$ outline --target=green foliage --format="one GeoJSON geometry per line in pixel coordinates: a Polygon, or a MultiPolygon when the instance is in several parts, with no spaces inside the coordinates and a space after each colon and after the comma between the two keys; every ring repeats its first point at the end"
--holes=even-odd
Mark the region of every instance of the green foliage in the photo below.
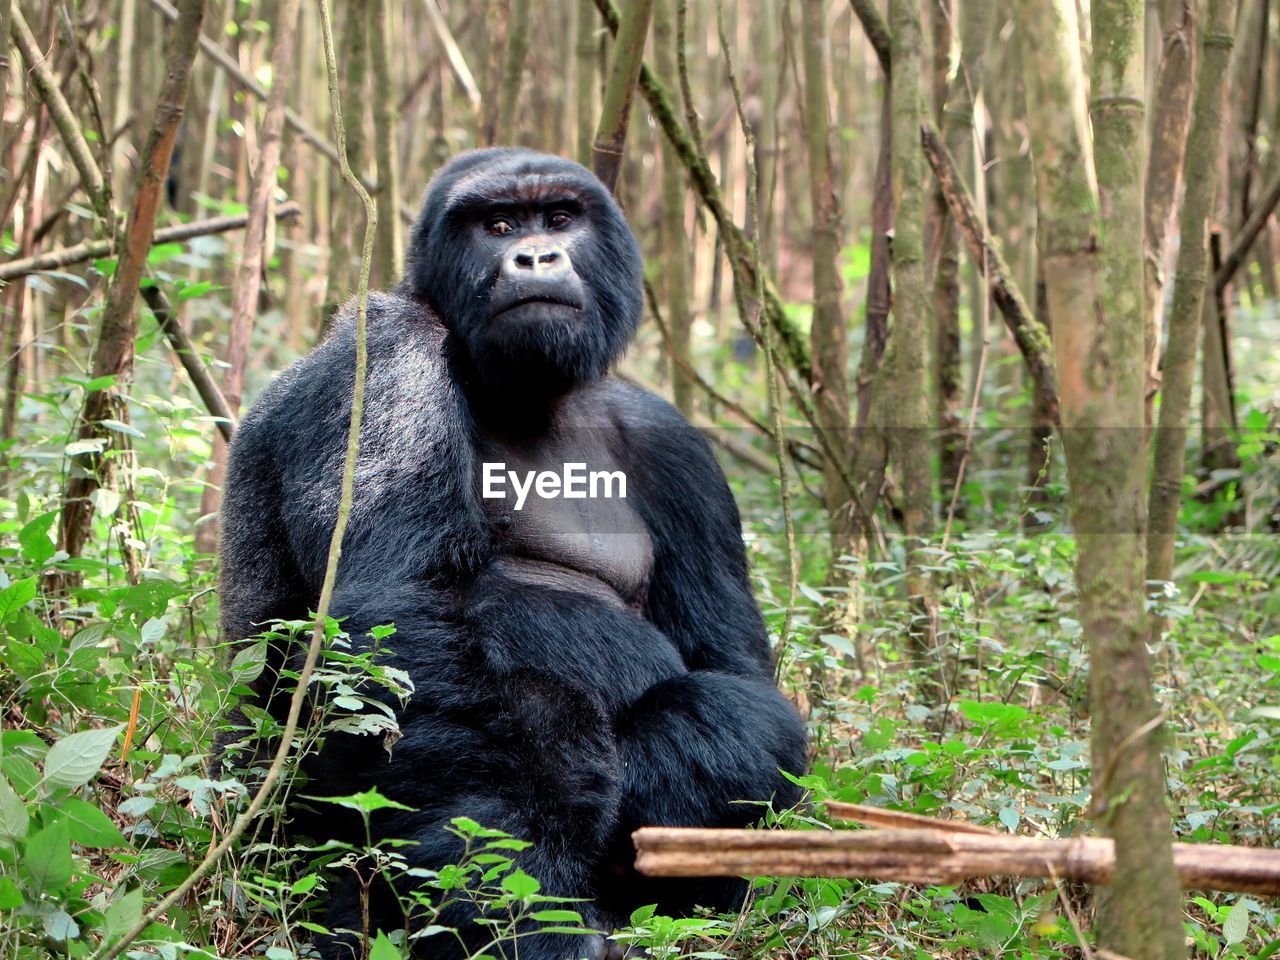
{"type": "MultiPolygon", "coordinates": [[[[55,548],[62,471],[83,469],[89,451],[67,446],[84,392],[112,388],[111,378],[66,375],[23,397],[18,440],[0,450],[11,483],[0,507],[0,958],[86,957],[116,939],[188,875],[244,802],[279,726],[267,713],[248,707],[237,735],[252,758],[243,780],[210,773],[216,735],[230,708],[263,672],[267,642],[304,643],[310,623],[280,623],[229,660],[218,646],[213,564],[193,544],[212,424],[151,334],[143,339],[129,417],[116,428],[134,446],[120,487],[99,490],[94,535],[83,557],[72,562],[55,548]],[[81,582],[62,598],[48,584],[56,573],[77,573],[81,582]],[[123,541],[141,560],[134,583],[120,554],[123,541]]],[[[939,599],[932,618],[948,703],[937,709],[919,699],[919,663],[908,661],[900,638],[920,614],[903,598],[905,556],[890,516],[875,554],[829,562],[823,512],[796,487],[801,579],[794,631],[778,651],[782,684],[809,714],[814,761],[803,782],[818,807],[760,813],[766,822],[795,829],[832,830],[819,802],[839,799],[959,818],[1026,836],[1072,836],[1089,830],[1089,694],[1073,585],[1074,541],[1059,525],[1063,492],[1055,442],[1043,494],[1025,485],[1025,399],[1013,362],[991,357],[991,392],[978,412],[973,446],[949,536],[927,548],[939,599]],[[1025,518],[1046,530],[1027,537],[1017,532],[1025,518]]],[[[1178,567],[1150,606],[1172,626],[1152,652],[1158,695],[1168,710],[1167,769],[1175,829],[1185,841],[1275,846],[1280,826],[1280,551],[1266,525],[1280,509],[1280,431],[1273,399],[1242,376],[1238,472],[1187,479],[1178,567]]],[[[481,908],[493,954],[519,925],[584,934],[582,905],[549,896],[520,865],[529,842],[462,817],[451,824],[465,851],[457,862],[430,872],[408,866],[403,838],[373,836],[353,845],[281,846],[276,828],[285,797],[313,794],[294,757],[274,803],[229,861],[134,945],[129,957],[299,959],[318,928],[316,908],[344,876],[396,879],[406,924],[371,933],[372,960],[403,958],[416,940],[457,935],[440,921],[440,910],[460,899],[481,908]]],[[[622,931],[602,931],[661,960],[728,957],[1079,957],[1076,925],[1089,937],[1093,908],[1085,888],[1003,879],[936,887],[833,878],[759,878],[741,916],[674,918],[641,908],[622,931]]],[[[390,627],[352,638],[331,622],[315,681],[323,708],[300,736],[303,754],[339,730],[394,748],[396,707],[412,690],[389,656],[398,639],[390,627]]],[[[1217,893],[1186,898],[1183,917],[1195,957],[1263,960],[1280,955],[1280,907],[1273,901],[1217,893]]],[[[758,594],[770,626],[777,631],[790,590],[775,478],[726,463],[742,509],[758,594]]],[[[153,255],[160,279],[199,325],[222,316],[226,291],[206,281],[175,281],[175,273],[221,251],[222,239],[153,255]]],[[[705,359],[725,393],[764,410],[761,372],[727,343],[705,359]]],[[[327,800],[364,818],[394,801],[368,791],[327,800]]],[[[859,283],[867,265],[864,245],[845,251],[846,280],[859,283]]],[[[746,430],[734,439],[768,448],[746,430]]]]}

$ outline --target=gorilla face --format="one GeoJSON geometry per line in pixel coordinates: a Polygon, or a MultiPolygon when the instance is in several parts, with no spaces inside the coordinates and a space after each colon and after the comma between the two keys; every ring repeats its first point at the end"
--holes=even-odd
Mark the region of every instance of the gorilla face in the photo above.
{"type": "Polygon", "coordinates": [[[637,243],[616,202],[596,177],[577,163],[523,149],[495,148],[463,153],[444,166],[432,180],[412,234],[405,279],[411,295],[427,303],[454,334],[475,377],[488,388],[534,396],[555,396],[602,377],[633,335],[642,309],[642,263],[637,243]]]}

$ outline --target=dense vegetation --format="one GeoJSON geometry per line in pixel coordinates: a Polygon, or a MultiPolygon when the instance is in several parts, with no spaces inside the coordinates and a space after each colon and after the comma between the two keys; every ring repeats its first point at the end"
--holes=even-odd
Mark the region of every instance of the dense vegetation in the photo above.
{"type": "MultiPolygon", "coordinates": [[[[872,200],[889,195],[878,160],[884,83],[857,4],[753,0],[683,9],[659,0],[647,60],[668,82],[633,107],[619,192],[647,255],[655,320],[642,330],[619,373],[672,397],[714,441],[738,498],[761,603],[777,641],[778,677],[810,722],[809,805],[760,817],[795,829],[833,829],[820,801],[852,801],[960,819],[1029,837],[1071,837],[1093,829],[1092,711],[1064,454],[1025,354],[1004,327],[997,285],[944,237],[924,260],[932,295],[914,322],[931,367],[911,367],[884,324],[891,252],[872,200]],[[865,512],[850,511],[836,459],[860,476],[878,445],[889,449],[865,512]],[[745,84],[744,116],[764,147],[748,151],[732,84],[745,84]],[[875,415],[927,402],[929,425],[875,415]],[[669,122],[685,133],[694,162],[663,139],[669,122]],[[925,523],[909,476],[927,466],[925,523]],[[825,438],[803,411],[816,395],[825,438]]],[[[262,284],[243,308],[243,236],[223,231],[148,247],[134,334],[119,374],[94,375],[123,249],[14,275],[1,291],[8,384],[0,472],[0,958],[99,957],[192,872],[247,800],[249,785],[211,773],[215,735],[262,662],[259,647],[230,658],[219,645],[215,518],[221,461],[215,417],[157,321],[156,290],[236,407],[318,338],[334,304],[355,291],[361,214],[336,171],[291,125],[270,203],[301,202],[302,219],[270,226],[259,242],[262,284]],[[65,491],[94,473],[84,545],[67,550],[65,491]],[[99,393],[118,405],[84,423],[99,393]]],[[[1173,577],[1148,585],[1149,648],[1173,831],[1184,842],[1280,847],[1280,321],[1270,225],[1236,276],[1191,328],[1193,431],[1182,439],[1173,577]]],[[[444,154],[499,138],[588,158],[611,42],[586,0],[446,5],[375,0],[354,0],[335,11],[354,166],[379,182],[380,225],[416,196],[444,154]]],[[[947,887],[837,878],[761,878],[741,915],[671,919],[640,910],[623,936],[657,957],[1092,957],[1099,891],[1066,881],[996,878],[947,887]]],[[[20,4],[106,180],[95,201],[24,58],[6,46],[14,22],[4,14],[3,251],[10,262],[103,236],[102,211],[132,200],[173,31],[150,3],[20,4]]],[[[303,957],[314,906],[338,871],[401,873],[397,839],[371,836],[363,849],[282,845],[277,820],[287,792],[307,789],[289,774],[245,839],[124,953],[127,957],[303,957]]],[[[1021,291],[1038,290],[1028,112],[1009,12],[964,0],[946,17],[929,14],[934,65],[918,83],[938,111],[960,75],[979,126],[947,138],[1021,291]],[[977,17],[977,48],[960,35],[977,17]]],[[[250,187],[273,125],[262,104],[201,55],[158,226],[252,212],[250,187]]],[[[1255,43],[1239,42],[1226,85],[1234,110],[1211,157],[1249,155],[1223,175],[1213,245],[1231,247],[1275,172],[1280,70],[1255,43]]],[[[460,819],[470,855],[450,869],[414,877],[411,910],[423,925],[452,897],[478,898],[501,908],[495,939],[530,914],[548,926],[576,927],[574,904],[549,899],[509,859],[524,841],[460,819]]],[[[333,694],[308,722],[289,767],[331,729],[359,729],[392,745],[395,722],[372,692],[410,693],[391,656],[400,639],[389,624],[371,653],[355,653],[332,621],[316,682],[333,694]]],[[[1179,917],[1193,956],[1265,959],[1280,953],[1280,899],[1190,890],[1179,917]]],[[[202,32],[269,88],[286,0],[235,0],[210,6],[202,32]]],[[[329,122],[317,11],[305,4],[284,97],[314,130],[329,122]]],[[[1241,41],[1273,33],[1279,19],[1266,0],[1244,1],[1234,30],[1241,41]]],[[[402,240],[382,228],[374,282],[394,283],[402,240]]],[[[402,957],[403,933],[383,930],[370,943],[371,960],[402,957]]],[[[1175,4],[1151,4],[1152,34],[1173,33],[1175,4]]],[[[368,792],[342,801],[367,815],[387,800],[368,792]]],[[[306,643],[310,623],[283,623],[275,631],[306,643]]],[[[895,52],[903,49],[902,4],[894,2],[895,52]]],[[[932,180],[914,185],[921,208],[934,198],[932,180]]],[[[266,739],[279,729],[250,712],[266,739]]],[[[912,277],[894,264],[895,293],[912,277]]]]}

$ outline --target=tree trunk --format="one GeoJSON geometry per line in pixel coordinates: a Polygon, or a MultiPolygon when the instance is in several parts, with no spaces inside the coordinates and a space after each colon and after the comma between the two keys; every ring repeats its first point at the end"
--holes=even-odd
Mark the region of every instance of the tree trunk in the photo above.
{"type": "MultiPolygon", "coordinates": [[[[232,413],[237,415],[241,409],[245,371],[267,253],[268,233],[271,226],[271,211],[283,147],[284,117],[295,61],[295,50],[301,0],[281,0],[272,30],[273,48],[271,56],[272,82],[265,115],[258,136],[259,151],[248,204],[248,218],[242,240],[241,255],[232,290],[230,330],[222,392],[232,413]]],[[[201,514],[205,520],[196,531],[196,547],[199,552],[213,554],[217,548],[217,525],[211,518],[219,512],[228,448],[226,440],[219,434],[214,437],[212,464],[202,493],[201,514]]]]}
{"type": "Polygon", "coordinates": [[[615,40],[611,68],[603,99],[600,118],[592,148],[592,169],[609,190],[616,192],[622,165],[631,109],[655,0],[634,0],[626,6],[615,40]]]}
{"type": "Polygon", "coordinates": [[[1145,640],[1143,358],[1144,332],[1142,206],[1143,21],[1141,0],[1094,0],[1094,82],[1098,157],[1097,178],[1089,136],[1075,0],[1020,0],[1019,29],[1035,168],[1041,255],[1058,362],[1062,422],[1077,550],[1076,577],[1083,630],[1089,647],[1092,718],[1093,815],[1115,843],[1117,897],[1102,924],[1100,946],[1137,960],[1171,960],[1185,956],[1178,881],[1173,862],[1159,739],[1160,718],[1154,700],[1145,640]]]}
{"type": "Polygon", "coordinates": [[[924,269],[925,160],[919,143],[922,91],[921,62],[922,28],[917,0],[889,0],[889,21],[894,77],[892,99],[892,175],[895,231],[891,247],[894,328],[890,388],[889,452],[902,480],[901,500],[908,551],[907,591],[915,611],[911,631],[912,652],[927,674],[921,693],[928,703],[939,703],[944,692],[939,681],[941,673],[933,636],[929,576],[924,572],[924,547],[933,525],[933,498],[930,454],[925,345],[929,328],[928,305],[924,269]]]}
{"type": "MultiPolygon", "coordinates": [[[[1206,293],[1203,313],[1202,332],[1203,338],[1202,359],[1201,424],[1202,428],[1201,465],[1206,472],[1238,470],[1241,465],[1234,443],[1233,434],[1237,427],[1234,394],[1234,373],[1231,355],[1231,300],[1225,287],[1206,293]]],[[[1210,237],[1212,274],[1216,276],[1221,266],[1220,233],[1215,230],[1210,237]]]]}
{"type": "Polygon", "coordinates": [[[1146,576],[1149,581],[1168,582],[1172,577],[1177,522],[1180,505],[1196,354],[1201,337],[1208,268],[1208,231],[1216,185],[1226,103],[1226,74],[1229,61],[1234,0],[1209,0],[1198,58],[1195,98],[1185,161],[1187,184],[1180,219],[1180,242],[1169,323],[1168,342],[1164,353],[1159,421],[1155,439],[1150,496],[1150,527],[1146,576]]]}
{"type": "Polygon", "coordinates": [[[503,66],[501,86],[498,97],[498,113],[493,142],[498,145],[516,145],[518,132],[517,112],[527,56],[531,0],[511,0],[508,16],[505,60],[503,66]]]}
{"type": "Polygon", "coordinates": [[[115,377],[113,386],[87,394],[80,416],[78,437],[90,451],[84,463],[74,468],[64,494],[59,545],[70,557],[77,557],[90,534],[94,509],[91,498],[111,468],[109,453],[123,435],[102,421],[124,421],[128,415],[125,400],[132,371],[137,330],[134,313],[140,283],[151,246],[151,238],[185,104],[191,67],[197,47],[204,10],[203,0],[182,0],[168,47],[165,78],[160,91],[153,122],[143,153],[128,224],[103,308],[91,368],[91,378],[115,377]]]}
{"type": "Polygon", "coordinates": [[[838,264],[841,239],[841,213],[835,191],[832,166],[823,13],[825,5],[821,0],[802,0],[803,16],[802,36],[803,88],[812,217],[813,269],[813,312],[811,340],[815,404],[820,424],[830,443],[832,458],[824,466],[824,500],[829,516],[833,559],[852,548],[852,528],[846,502],[849,496],[841,476],[841,466],[849,460],[849,402],[847,325],[841,302],[842,287],[838,264]]]}
{"type": "Polygon", "coordinates": [[[375,152],[379,206],[388,213],[380,221],[374,260],[375,272],[371,283],[376,287],[389,287],[399,275],[403,258],[402,219],[398,214],[400,182],[396,142],[397,111],[395,105],[396,88],[391,69],[391,26],[389,20],[389,0],[369,0],[369,28],[373,83],[372,87],[375,152]]]}
{"type": "MultiPolygon", "coordinates": [[[[940,185],[934,191],[936,263],[933,284],[935,414],[939,428],[940,493],[943,504],[951,503],[960,475],[965,439],[961,415],[963,380],[961,357],[959,236],[940,185]]],[[[959,66],[942,97],[938,119],[943,139],[957,165],[972,153],[975,102],[983,83],[985,48],[990,36],[994,3],[990,0],[967,0],[959,5],[961,46],[959,66]]],[[[957,500],[957,515],[963,515],[962,504],[957,500]]]]}
{"type": "MultiPolygon", "coordinates": [[[[347,154],[350,165],[359,174],[367,170],[366,155],[365,119],[368,94],[368,0],[346,0],[345,6],[343,102],[343,112],[352,120],[346,132],[347,154]]],[[[330,258],[321,335],[323,337],[336,312],[355,290],[358,271],[356,256],[359,216],[358,204],[343,184],[338,170],[330,170],[330,258]]]]}
{"type": "MultiPolygon", "coordinates": [[[[688,275],[689,245],[685,230],[685,180],[680,163],[669,143],[662,143],[662,165],[660,229],[661,271],[662,285],[670,334],[670,368],[675,405],[687,419],[693,411],[694,384],[685,366],[690,362],[691,319],[688,275]]],[[[674,89],[678,83],[675,52],[674,0],[657,0],[653,27],[654,59],[656,70],[663,81],[674,89]]]]}
{"type": "Polygon", "coordinates": [[[1144,408],[1144,422],[1149,425],[1153,422],[1154,397],[1159,385],[1160,350],[1165,279],[1166,241],[1182,174],[1191,109],[1195,44],[1194,0],[1164,0],[1163,11],[1164,42],[1156,81],[1146,181],[1147,196],[1145,210],[1147,254],[1145,277],[1145,307],[1147,316],[1145,339],[1146,398],[1144,408]]]}

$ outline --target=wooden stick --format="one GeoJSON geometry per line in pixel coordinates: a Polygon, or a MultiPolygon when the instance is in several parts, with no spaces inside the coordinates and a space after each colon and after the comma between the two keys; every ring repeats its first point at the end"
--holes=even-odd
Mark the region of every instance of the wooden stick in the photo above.
{"type": "Polygon", "coordinates": [[[1001,835],[997,831],[962,820],[945,820],[918,814],[866,805],[827,800],[822,802],[829,815],[836,819],[852,821],[879,828],[926,828],[949,832],[975,833],[985,835],[1001,835]]]}
{"type": "MultiPolygon", "coordinates": [[[[93,240],[29,257],[0,264],[0,280],[11,280],[40,271],[53,270],[73,265],[111,254],[112,242],[108,240],[93,240]]],[[[237,214],[200,220],[159,229],[152,235],[152,245],[169,242],[184,242],[192,238],[226,232],[244,227],[247,221],[247,214],[237,214]]],[[[276,207],[275,216],[278,221],[292,220],[302,212],[298,202],[291,201],[276,207]]]]}
{"type": "Polygon", "coordinates": [[[1242,226],[1231,249],[1214,278],[1215,293],[1220,296],[1245,260],[1252,246],[1276,207],[1280,202],[1280,173],[1276,174],[1268,185],[1263,197],[1252,210],[1247,220],[1242,226]]]}
{"type": "Polygon", "coordinates": [[[175,354],[186,371],[209,413],[217,419],[216,426],[228,445],[238,424],[237,419],[205,363],[176,316],[162,290],[153,283],[142,288],[142,294],[175,354]]]}
{"type": "Polygon", "coordinates": [[[973,259],[987,280],[991,295],[1022,355],[1042,408],[1050,414],[1055,425],[1059,422],[1059,407],[1056,372],[1051,341],[1047,330],[1035,316],[1016,284],[1011,271],[993,242],[966,186],[957,174],[954,162],[936,129],[927,121],[921,125],[921,144],[952,216],[966,241],[973,259]]]}
{"type": "MultiPolygon", "coordinates": [[[[852,831],[762,831],[645,827],[633,833],[639,872],[654,876],[807,876],[852,877],[929,884],[955,884],[971,878],[994,876],[1057,877],[1096,884],[1109,884],[1115,868],[1114,845],[1110,839],[1090,837],[1056,840],[923,829],[852,831]]],[[[1174,859],[1180,882],[1184,889],[1208,889],[1243,892],[1266,896],[1280,895],[1280,850],[1221,845],[1174,844],[1174,859]]]]}

